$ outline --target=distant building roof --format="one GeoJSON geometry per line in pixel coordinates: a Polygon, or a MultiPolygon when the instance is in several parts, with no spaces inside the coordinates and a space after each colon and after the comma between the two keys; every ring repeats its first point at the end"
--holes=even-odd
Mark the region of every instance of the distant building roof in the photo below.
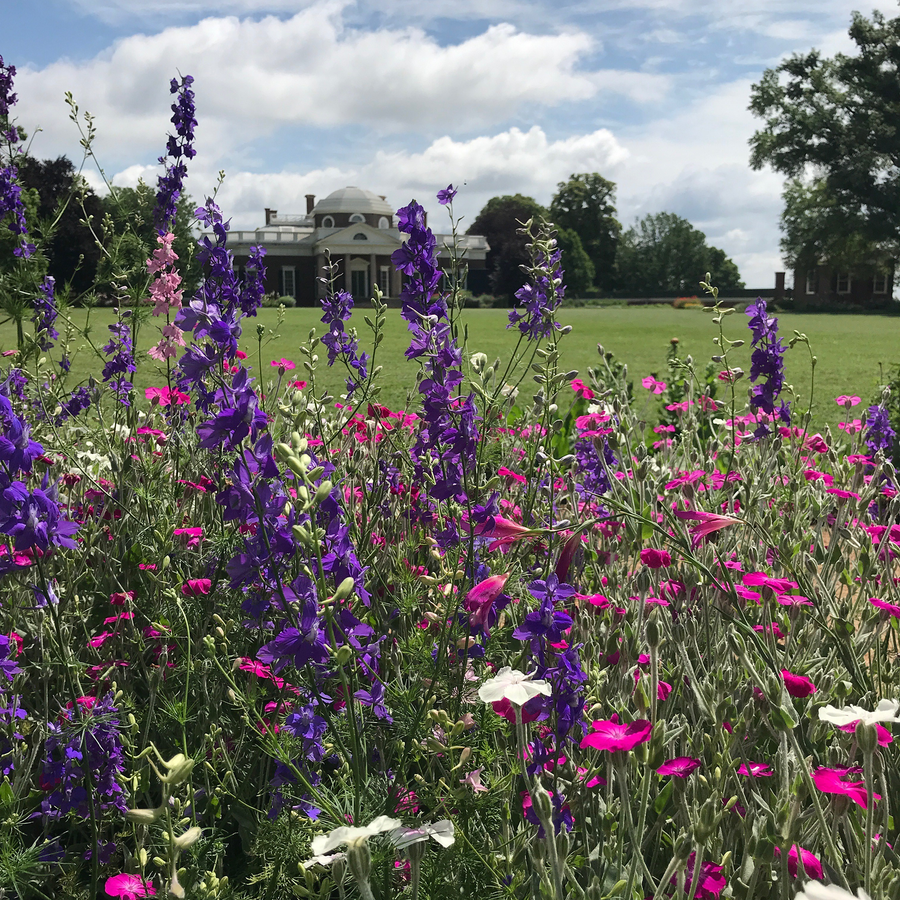
{"type": "Polygon", "coordinates": [[[356,213],[392,216],[395,211],[381,196],[354,186],[347,186],[332,193],[317,203],[311,211],[311,215],[316,215],[332,213],[356,213]]]}

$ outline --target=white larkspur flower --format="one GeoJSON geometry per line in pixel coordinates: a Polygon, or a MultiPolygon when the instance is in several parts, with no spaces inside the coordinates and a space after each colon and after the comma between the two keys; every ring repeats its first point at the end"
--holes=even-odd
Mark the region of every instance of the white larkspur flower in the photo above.
{"type": "Polygon", "coordinates": [[[873,712],[851,704],[840,709],[830,705],[819,708],[819,719],[839,727],[848,725],[859,721],[873,725],[884,722],[900,722],[900,717],[897,712],[900,708],[900,701],[882,699],[873,712]]]}
{"type": "Polygon", "coordinates": [[[861,887],[855,895],[837,885],[827,885],[820,882],[813,881],[806,884],[803,891],[795,895],[794,900],[870,900],[868,895],[861,887]]]}
{"type": "Polygon", "coordinates": [[[401,827],[393,830],[390,836],[392,841],[398,848],[403,849],[409,846],[427,840],[430,836],[441,846],[445,848],[449,847],[455,842],[454,827],[452,821],[444,819],[432,824],[423,824],[412,828],[401,827]]]}
{"type": "Polygon", "coordinates": [[[532,674],[526,674],[507,666],[502,668],[498,674],[481,685],[478,692],[479,698],[485,703],[493,703],[505,699],[514,704],[521,706],[537,695],[551,696],[552,689],[550,683],[542,680],[531,681],[532,674]]]}
{"type": "Polygon", "coordinates": [[[326,835],[320,835],[313,839],[311,846],[312,852],[315,857],[319,857],[329,853],[343,844],[353,847],[361,844],[370,837],[402,827],[402,821],[383,815],[373,820],[369,825],[363,827],[343,826],[334,829],[326,835]]]}

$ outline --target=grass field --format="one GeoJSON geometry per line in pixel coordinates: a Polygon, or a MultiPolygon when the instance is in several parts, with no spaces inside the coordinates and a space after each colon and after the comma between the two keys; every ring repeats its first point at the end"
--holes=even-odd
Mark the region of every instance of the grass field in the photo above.
{"type": "MultiPolygon", "coordinates": [[[[641,377],[653,372],[663,373],[670,338],[678,337],[681,357],[691,354],[699,371],[717,350],[712,340],[717,331],[710,314],[697,310],[677,310],[667,307],[568,308],[559,314],[560,321],[574,327],[561,344],[563,366],[584,372],[597,361],[598,342],[626,364],[639,394],[641,377]]],[[[883,371],[900,360],[900,317],[882,315],[780,314],[779,328],[786,342],[796,330],[806,334],[818,361],[815,376],[814,421],[817,427],[834,426],[845,417],[832,400],[838,394],[858,394],[866,403],[874,396],[883,371]]],[[[313,328],[323,332],[318,311],[311,309],[288,309],[276,334],[277,310],[265,309],[246,325],[241,343],[255,367],[258,361],[257,322],[266,328],[261,347],[264,379],[278,374],[269,361],[287,358],[299,363],[293,377],[304,378],[297,349],[313,328]]],[[[407,408],[407,390],[414,386],[415,364],[407,362],[403,354],[408,342],[406,328],[398,310],[388,310],[386,335],[375,362],[383,366],[382,402],[395,408],[407,408]]],[[[483,351],[491,362],[497,357],[508,359],[517,334],[506,329],[506,310],[466,310],[462,317],[470,352],[483,351]]],[[[139,369],[134,382],[139,389],[164,382],[163,370],[145,355],[158,336],[154,319],[140,332],[139,369]]],[[[810,385],[809,353],[799,344],[786,357],[787,380],[807,403],[810,385]]],[[[724,319],[726,337],[748,341],[735,355],[736,364],[749,371],[749,331],[745,314],[737,312],[724,319]]],[[[72,386],[92,374],[98,377],[102,367],[82,338],[72,369],[72,386]]],[[[115,319],[111,310],[103,309],[91,311],[91,340],[99,348],[108,340],[107,325],[115,319]]],[[[342,389],[344,374],[326,367],[323,347],[315,383],[337,395],[342,389]]],[[[15,331],[11,325],[0,326],[0,349],[15,348],[15,331]]],[[[350,323],[359,329],[362,346],[370,345],[370,334],[360,311],[350,323]]],[[[87,313],[75,309],[72,320],[82,327],[87,313]]],[[[527,378],[522,389],[533,392],[535,385],[527,378]]]]}

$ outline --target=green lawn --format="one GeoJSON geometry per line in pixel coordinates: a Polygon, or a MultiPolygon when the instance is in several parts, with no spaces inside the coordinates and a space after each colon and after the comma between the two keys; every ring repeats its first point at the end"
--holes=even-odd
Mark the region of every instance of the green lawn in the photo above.
{"type": "MultiPolygon", "coordinates": [[[[598,342],[627,364],[638,393],[640,379],[651,372],[663,373],[670,339],[677,336],[682,357],[691,354],[701,372],[710,356],[718,351],[712,340],[717,332],[711,315],[698,310],[677,310],[667,307],[611,307],[562,310],[559,319],[574,328],[561,344],[564,367],[584,372],[596,362],[598,342]]],[[[780,333],[788,340],[796,330],[807,334],[817,358],[814,417],[817,426],[834,425],[844,417],[832,400],[839,393],[859,394],[866,403],[873,397],[883,369],[900,360],[900,317],[881,315],[841,315],[783,314],[779,316],[780,333]]],[[[312,328],[323,331],[316,309],[287,309],[282,327],[274,334],[278,311],[266,309],[246,325],[241,345],[256,366],[258,349],[255,325],[265,326],[262,350],[264,378],[277,374],[269,362],[283,357],[301,362],[297,349],[312,328]]],[[[407,406],[407,390],[413,386],[416,367],[402,356],[407,344],[406,328],[398,310],[388,310],[386,335],[375,361],[384,367],[382,401],[393,408],[407,406]]],[[[490,360],[508,358],[516,336],[506,329],[506,310],[468,310],[462,315],[470,352],[483,351],[490,360]]],[[[139,388],[164,383],[163,370],[146,357],[146,349],[156,340],[156,322],[151,320],[140,334],[141,363],[135,382],[139,388]]],[[[807,399],[810,383],[809,353],[800,344],[787,355],[787,380],[807,399]]],[[[84,339],[75,343],[82,347],[72,368],[75,383],[92,373],[98,378],[102,365],[92,357],[84,339]]],[[[320,366],[316,381],[337,395],[343,383],[343,374],[324,365],[325,351],[319,347],[320,366]]],[[[106,327],[114,318],[111,310],[93,310],[91,338],[98,348],[109,338],[106,327]]],[[[746,314],[736,312],[724,319],[726,337],[750,339],[746,314]]],[[[0,327],[0,350],[15,347],[14,329],[8,325],[0,327]]],[[[351,321],[359,330],[364,349],[370,335],[360,313],[351,321]]],[[[749,343],[736,353],[736,363],[749,372],[749,343]]],[[[72,320],[83,326],[86,312],[75,310],[72,320]]],[[[524,385],[528,391],[535,388],[529,377],[524,385]]],[[[298,369],[294,377],[306,378],[298,369]]]]}

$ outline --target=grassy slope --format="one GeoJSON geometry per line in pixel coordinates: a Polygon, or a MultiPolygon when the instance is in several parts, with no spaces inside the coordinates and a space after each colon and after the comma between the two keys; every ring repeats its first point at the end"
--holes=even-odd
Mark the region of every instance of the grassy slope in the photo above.
{"type": "MultiPolygon", "coordinates": [[[[562,342],[563,366],[583,372],[597,361],[598,342],[627,364],[636,386],[645,374],[664,371],[666,350],[672,337],[678,337],[681,356],[692,355],[699,370],[717,349],[711,340],[717,332],[711,316],[698,310],[675,310],[667,307],[566,309],[558,317],[574,329],[562,342]]],[[[879,383],[880,369],[900,361],[897,338],[900,334],[900,318],[890,316],[780,314],[780,333],[788,340],[795,330],[807,333],[817,358],[815,424],[833,426],[844,417],[832,401],[837,394],[856,393],[868,402],[879,383]]],[[[255,326],[258,322],[266,327],[261,356],[267,378],[277,373],[268,363],[283,357],[300,362],[297,348],[314,326],[321,334],[323,329],[315,309],[288,310],[278,336],[272,336],[278,311],[265,309],[245,329],[242,345],[256,365],[257,345],[255,326]]],[[[390,310],[386,336],[379,349],[377,362],[384,366],[382,402],[394,407],[406,407],[406,390],[414,385],[415,366],[402,357],[407,341],[405,326],[397,310],[390,310]]],[[[506,310],[468,310],[463,315],[470,351],[484,351],[490,360],[508,359],[515,337],[506,327],[506,310]]],[[[787,357],[787,379],[807,399],[810,380],[809,353],[799,344],[787,357]]],[[[102,367],[85,348],[77,357],[72,372],[76,383],[92,372],[98,377],[102,367]]],[[[144,356],[135,383],[140,388],[165,382],[161,369],[144,356]]],[[[107,340],[106,326],[114,319],[110,310],[94,310],[92,341],[99,347],[107,340]]],[[[726,337],[748,339],[747,317],[739,312],[725,318],[726,337]]],[[[337,394],[343,382],[342,374],[324,367],[325,351],[320,347],[320,382],[337,394]]],[[[15,347],[14,329],[8,325],[0,327],[0,350],[15,347]]],[[[139,343],[145,352],[156,337],[155,321],[143,329],[139,343]]],[[[749,344],[736,353],[735,362],[749,372],[749,344]]],[[[352,321],[359,329],[364,350],[370,336],[360,314],[352,321]]],[[[84,323],[85,312],[75,310],[73,320],[84,323]]],[[[525,390],[535,386],[526,378],[525,390]]],[[[299,369],[293,376],[306,377],[299,369]]]]}

